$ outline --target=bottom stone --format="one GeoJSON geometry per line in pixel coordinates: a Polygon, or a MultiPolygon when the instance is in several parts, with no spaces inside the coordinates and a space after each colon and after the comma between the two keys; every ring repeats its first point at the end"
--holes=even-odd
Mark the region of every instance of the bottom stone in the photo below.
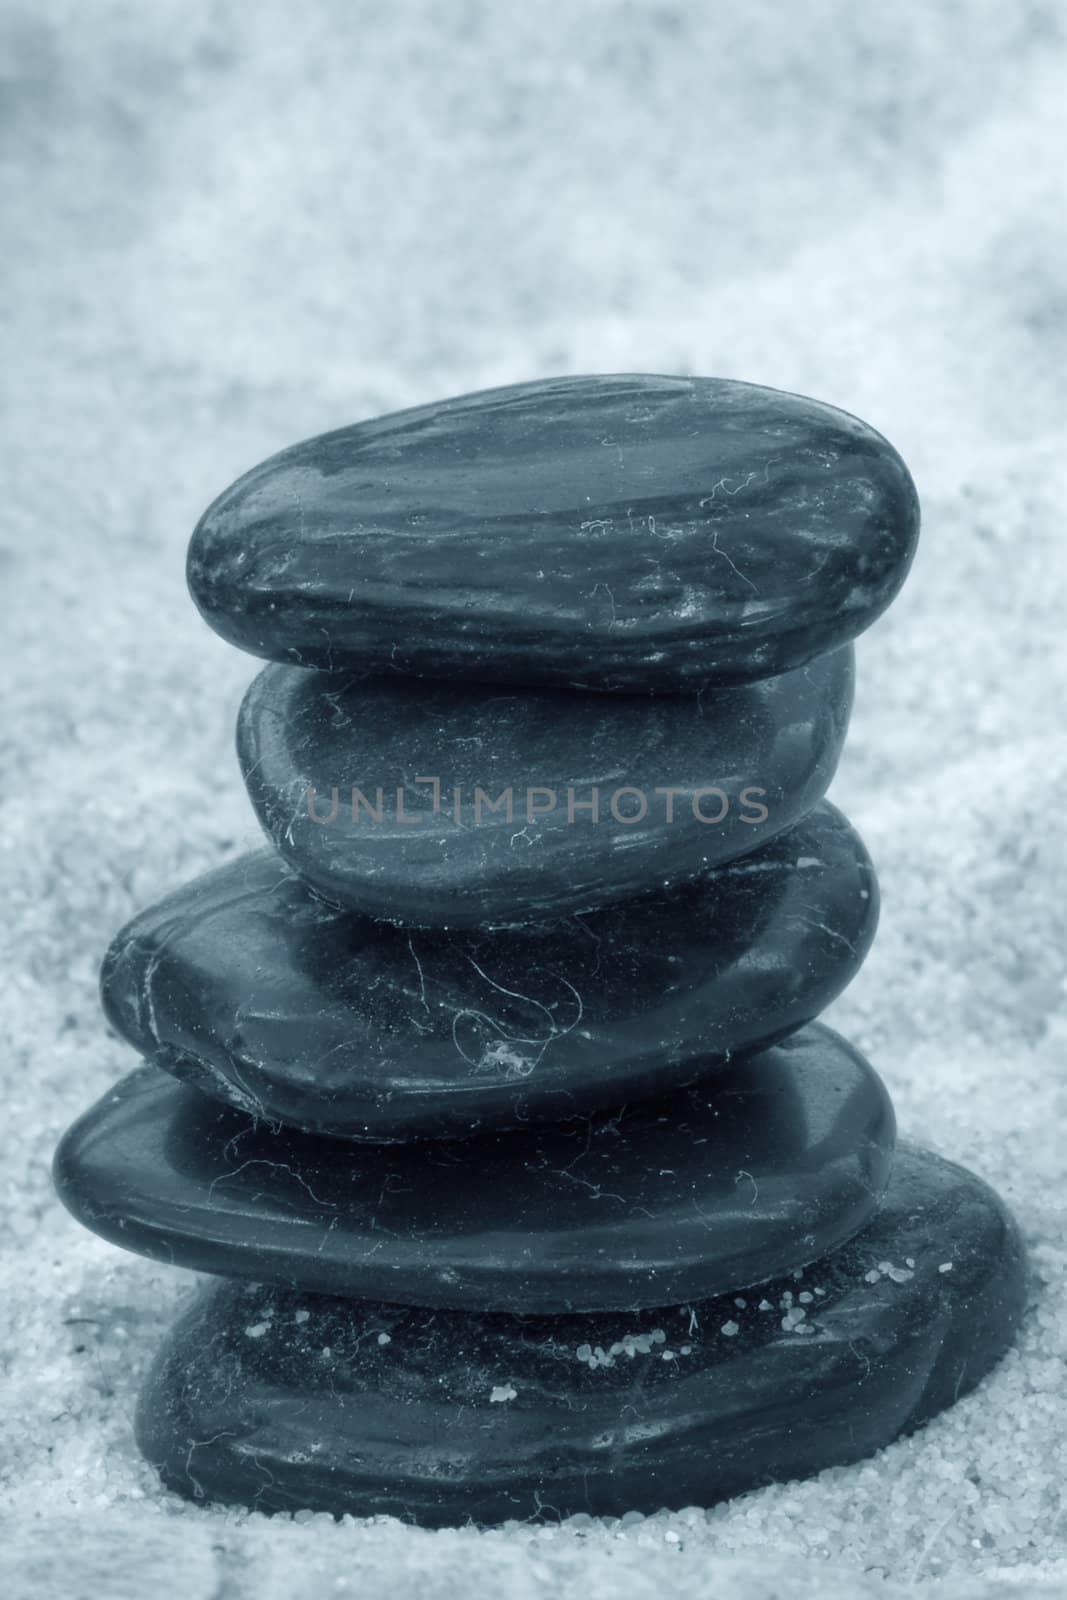
{"type": "Polygon", "coordinates": [[[753,1291],[638,1313],[523,1317],[425,1309],[338,1299],[226,1282],[209,1289],[172,1334],[147,1380],[137,1415],[138,1442],[168,1486],[189,1497],[237,1503],[265,1511],[308,1509],[360,1516],[383,1512],[428,1525],[703,1505],[761,1485],[856,1460],[915,1427],[974,1387],[1009,1345],[1025,1300],[1025,1262],[1015,1225],[997,1196],[973,1175],[928,1153],[904,1147],[877,1217],[863,1231],[819,1264],[753,1291]]]}

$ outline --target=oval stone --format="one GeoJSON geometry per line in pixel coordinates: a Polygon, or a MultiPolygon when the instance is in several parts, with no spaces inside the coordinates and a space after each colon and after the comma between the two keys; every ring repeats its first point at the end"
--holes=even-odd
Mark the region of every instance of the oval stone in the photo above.
{"type": "Polygon", "coordinates": [[[213,502],[194,532],[187,561],[190,590],[204,617],[223,637],[255,654],[300,665],[623,691],[667,690],[749,680],[788,671],[856,637],[885,609],[902,583],[915,550],[919,517],[915,488],[902,461],[887,441],[863,422],[821,402],[739,382],[691,377],[624,375],[556,378],[452,399],[346,428],[296,445],[253,469],[213,502]]]}
{"type": "Polygon", "coordinates": [[[83,1224],[124,1248],[194,1269],[346,1295],[416,1304],[530,1312],[617,1309],[672,1303],[771,1277],[830,1251],[866,1222],[888,1177],[895,1122],[885,1087],[857,1051],[817,1023],[772,1048],[724,1068],[713,1084],[566,1123],[460,1141],[355,1147],[253,1120],[146,1066],[129,1075],[72,1126],[56,1151],[55,1180],[61,1199],[83,1224]]]}
{"type": "Polygon", "coordinates": [[[883,1206],[871,1224],[828,1259],[762,1289],[657,1311],[524,1319],[312,1297],[227,1283],[210,1289],[173,1332],[143,1387],[136,1420],[138,1443],[169,1488],[191,1498],[235,1503],[268,1512],[307,1510],[362,1516],[383,1513],[432,1525],[704,1506],[754,1488],[856,1461],[916,1427],[975,1387],[1010,1345],[1025,1300],[1025,1264],[1017,1230],[999,1199],[978,1178],[930,1154],[901,1149],[883,1206]]]}
{"type": "Polygon", "coordinates": [[[699,696],[625,697],[336,676],[270,666],[252,682],[238,717],[238,754],[249,795],[266,834],[290,865],[328,901],[406,924],[462,927],[523,921],[584,911],[690,880],[717,863],[745,854],[805,815],[823,795],[833,775],[847,728],[853,687],[852,648],[848,647],[789,674],[699,696]]]}
{"type": "Polygon", "coordinates": [[[307,1131],[380,1141],[447,1136],[559,1117],[668,1092],[734,1054],[776,1040],[816,1016],[856,974],[871,944],[879,911],[876,879],[863,843],[841,814],[824,802],[798,824],[739,861],[711,869],[690,884],[577,917],[486,931],[405,930],[326,905],[267,852],[242,858],[185,886],[133,920],[115,939],[102,966],[102,997],[110,1022],[143,1054],[214,1097],[307,1131]]]}

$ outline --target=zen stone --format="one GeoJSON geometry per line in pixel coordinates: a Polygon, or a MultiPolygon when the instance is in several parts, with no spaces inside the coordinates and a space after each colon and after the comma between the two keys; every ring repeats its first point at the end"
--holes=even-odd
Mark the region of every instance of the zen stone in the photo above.
{"type": "Polygon", "coordinates": [[[135,919],[116,937],[103,966],[102,995],[109,1020],[142,1053],[204,1091],[265,1118],[317,1132],[375,1141],[469,1134],[485,1128],[560,1117],[668,1092],[735,1053],[780,1038],[818,1014],[855,975],[869,948],[877,922],[878,889],[866,848],[844,817],[825,801],[797,825],[739,861],[711,869],[691,884],[578,917],[474,933],[401,929],[333,908],[316,897],[269,852],[243,858],[187,885],[135,919]]]}
{"type": "Polygon", "coordinates": [[[149,1065],[129,1075],[68,1130],[56,1154],[55,1179],[60,1196],[79,1221],[122,1247],[189,1268],[345,1295],[415,1304],[527,1312],[618,1309],[675,1303],[767,1278],[825,1254],[865,1224],[887,1180],[894,1134],[893,1111],[880,1079],[850,1045],[817,1023],[770,1049],[724,1068],[713,1084],[563,1124],[460,1141],[355,1147],[266,1124],[213,1101],[149,1065]]]}
{"type": "Polygon", "coordinates": [[[1015,1225],[996,1196],[974,1176],[930,1154],[901,1150],[884,1204],[868,1227],[825,1261],[750,1292],[642,1313],[528,1318],[428,1311],[225,1284],[210,1289],[173,1332],[144,1387],[136,1422],[139,1444],[169,1487],[190,1498],[236,1503],[267,1512],[309,1510],[360,1516],[383,1513],[428,1524],[606,1514],[706,1505],[750,1489],[855,1461],[916,1427],[975,1387],[1010,1344],[1026,1296],[1024,1260],[1015,1225]]]}
{"type": "Polygon", "coordinates": [[[816,401],[743,383],[705,378],[626,375],[558,378],[453,399],[363,423],[296,445],[250,471],[213,503],[194,532],[187,565],[191,593],[206,619],[224,638],[258,655],[299,665],[622,691],[668,690],[755,679],[792,669],[856,637],[884,610],[902,584],[913,556],[920,519],[914,486],[901,459],[883,437],[851,415],[816,401]]]}
{"type": "Polygon", "coordinates": [[[396,922],[460,927],[515,922],[585,911],[692,879],[714,864],[745,854],[799,819],[818,802],[831,781],[846,731],[852,697],[853,653],[850,645],[790,674],[699,696],[623,697],[334,676],[279,665],[265,668],[248,690],[238,722],[238,752],[249,795],[269,839],[298,873],[331,902],[396,922]]]}

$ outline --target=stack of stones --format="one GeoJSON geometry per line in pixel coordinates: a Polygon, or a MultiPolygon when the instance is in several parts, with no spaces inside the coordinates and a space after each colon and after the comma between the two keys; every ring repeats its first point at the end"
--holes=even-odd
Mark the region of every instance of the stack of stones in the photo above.
{"type": "Polygon", "coordinates": [[[863,842],[825,800],[850,715],[853,640],[893,599],[913,555],[919,511],[908,471],[884,438],[829,406],[735,382],[640,376],[552,380],[461,398],[342,430],[286,451],[241,478],[203,516],[189,551],[190,588],[213,628],[269,660],[240,710],[237,747],[250,798],[272,845],[182,888],[120,932],[103,965],[108,1019],[147,1059],[68,1131],[56,1156],[57,1189],[79,1220],[124,1248],[218,1276],[171,1335],[144,1386],[136,1428],[143,1452],[178,1493],[262,1508],[393,1514],[428,1523],[678,1508],[860,1458],[970,1390],[1010,1344],[1023,1297],[1023,1260],[1015,1227],[998,1198],[971,1174],[918,1148],[898,1147],[887,1091],[859,1052],[814,1019],[856,974],[875,932],[878,889],[863,842]]]}

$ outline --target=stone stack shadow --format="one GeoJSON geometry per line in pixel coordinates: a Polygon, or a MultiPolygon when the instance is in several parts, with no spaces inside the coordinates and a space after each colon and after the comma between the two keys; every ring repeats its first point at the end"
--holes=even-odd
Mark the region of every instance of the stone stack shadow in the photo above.
{"type": "Polygon", "coordinates": [[[863,1457],[971,1390],[1010,1344],[1024,1301],[1025,1265],[1015,1225],[996,1195],[964,1169],[902,1142],[884,1085],[856,1048],[815,1020],[860,969],[878,922],[878,886],[862,839],[826,799],[852,708],[853,640],[889,604],[907,573],[919,525],[914,487],[897,453],[865,424],[814,401],[720,380],[636,377],[549,380],[432,405],[314,439],[255,468],[215,502],[194,533],[188,568],[193,598],[224,638],[269,659],[241,706],[237,754],[269,846],[183,887],[122,929],[105,957],[101,987],[108,1020],[145,1060],[70,1128],[56,1153],[56,1189],[76,1218],[124,1248],[214,1275],[161,1350],[141,1392],[136,1436],[167,1485],[183,1495],[270,1510],[388,1513],[431,1525],[696,1505],[863,1457]]]}

